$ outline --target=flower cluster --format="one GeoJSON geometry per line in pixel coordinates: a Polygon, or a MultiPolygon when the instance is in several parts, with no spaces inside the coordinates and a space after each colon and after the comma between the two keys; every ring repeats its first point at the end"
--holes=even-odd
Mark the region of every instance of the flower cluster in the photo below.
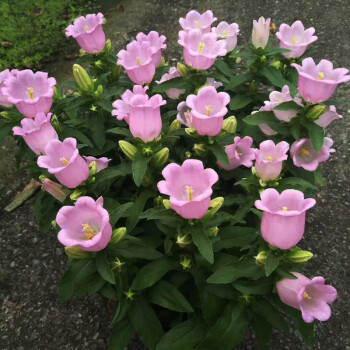
{"type": "Polygon", "coordinates": [[[350,76],[345,68],[334,68],[331,62],[322,59],[318,65],[307,54],[307,47],[317,39],[314,28],[305,29],[303,23],[281,24],[275,38],[270,38],[270,19],[261,18],[253,23],[251,44],[236,48],[239,28],[236,23],[221,22],[214,28],[216,19],[211,11],[203,12],[191,11],[181,19],[178,44],[183,47],[183,62],[171,68],[162,55],[166,38],[155,31],[140,33],[118,53],[114,53],[102,29],[103,15],[99,13],[78,18],[66,30],[66,35],[74,37],[84,51],[81,61],[89,64],[88,71],[78,64],[73,65],[74,92],[55,87],[56,81],[43,72],[7,70],[0,73],[0,104],[4,109],[0,114],[8,120],[4,130],[12,130],[20,147],[18,159],[26,157],[32,177],[41,180],[43,191],[36,198],[38,216],[43,228],[52,224],[69,258],[67,271],[59,288],[60,300],[68,300],[76,290],[79,295],[97,294],[115,302],[112,335],[122,350],[136,333],[150,350],[176,349],[172,344],[180,338],[192,349],[235,348],[249,324],[259,335],[257,324],[264,323],[268,333],[276,326],[288,327],[276,308],[296,319],[300,328],[316,320],[325,321],[332,315],[329,305],[337,298],[336,288],[326,285],[323,277],[307,278],[300,273],[302,267],[313,254],[296,246],[305,237],[313,235],[305,228],[306,212],[315,206],[314,191],[323,181],[320,164],[327,161],[333,151],[333,140],[325,135],[325,127],[342,117],[328,100],[339,84],[350,81],[350,76]]]}

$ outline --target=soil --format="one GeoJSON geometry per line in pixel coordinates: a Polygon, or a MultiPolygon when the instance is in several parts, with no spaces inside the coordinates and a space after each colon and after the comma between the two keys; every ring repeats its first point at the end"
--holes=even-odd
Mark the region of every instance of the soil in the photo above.
{"type": "MultiPolygon", "coordinates": [[[[66,257],[53,232],[41,233],[31,210],[31,199],[14,212],[8,213],[2,210],[24,186],[27,181],[25,173],[17,173],[13,153],[16,147],[10,138],[0,149],[0,350],[83,350],[106,349],[111,315],[98,297],[74,298],[65,304],[57,301],[57,284],[65,269],[66,257]]],[[[316,60],[325,58],[333,62],[336,67],[350,67],[350,28],[347,24],[350,16],[350,5],[348,0],[293,0],[256,0],[252,1],[236,0],[215,1],[211,0],[181,0],[177,1],[161,0],[130,0],[126,1],[100,1],[107,20],[104,29],[115,47],[122,48],[141,31],[155,30],[167,36],[168,47],[167,57],[175,60],[180,57],[180,48],[177,43],[178,18],[185,15],[191,8],[203,12],[210,8],[219,20],[238,23],[241,31],[238,42],[247,43],[251,32],[252,21],[260,16],[271,17],[278,27],[280,23],[291,23],[299,18],[306,27],[314,26],[319,39],[313,46],[316,60]]],[[[319,275],[326,276],[328,283],[336,287],[339,293],[338,299],[332,306],[332,317],[328,322],[316,324],[316,344],[314,349],[350,350],[349,327],[349,282],[348,236],[350,229],[349,210],[350,206],[349,165],[349,130],[348,125],[349,104],[338,111],[344,116],[343,120],[335,122],[327,129],[327,136],[334,138],[336,153],[323,165],[328,185],[317,193],[317,206],[308,212],[307,228],[301,247],[313,252],[315,257],[310,262],[305,272],[310,277],[319,275]]],[[[306,349],[295,331],[285,334],[274,334],[271,349],[290,349],[297,350],[306,349]]],[[[68,79],[73,61],[61,61],[47,65],[47,70],[60,81],[68,79]]],[[[335,98],[350,101],[350,84],[339,87],[335,98]]],[[[257,349],[252,334],[247,334],[244,342],[238,349],[257,349]]],[[[142,344],[135,340],[127,349],[132,350],[143,350],[142,344]]]]}

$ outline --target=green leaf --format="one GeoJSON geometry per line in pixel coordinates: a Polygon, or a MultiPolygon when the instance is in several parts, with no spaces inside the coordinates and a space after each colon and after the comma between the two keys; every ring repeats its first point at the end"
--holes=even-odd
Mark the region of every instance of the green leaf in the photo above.
{"type": "Polygon", "coordinates": [[[244,108],[246,106],[252,102],[253,100],[250,96],[244,95],[235,95],[230,101],[229,106],[230,110],[236,110],[244,108]]]}
{"type": "Polygon", "coordinates": [[[291,52],[291,50],[277,47],[271,47],[266,50],[266,54],[265,55],[267,56],[274,55],[278,53],[284,53],[291,52]]]}
{"type": "Polygon", "coordinates": [[[265,270],[266,276],[270,276],[273,271],[277,268],[279,264],[280,258],[273,253],[273,251],[270,251],[267,257],[265,266],[265,270]]]}
{"type": "Polygon", "coordinates": [[[312,145],[316,152],[319,152],[321,149],[324,143],[324,129],[320,126],[313,122],[308,122],[307,126],[310,140],[311,140],[312,145]]]}
{"type": "Polygon", "coordinates": [[[194,312],[191,306],[184,296],[182,295],[174,285],[168,282],[164,281],[160,281],[150,289],[148,293],[148,298],[151,303],[156,304],[168,309],[179,312],[184,312],[189,313],[194,312]]]}
{"type": "Polygon", "coordinates": [[[89,124],[92,138],[98,148],[101,149],[104,145],[106,140],[105,131],[103,121],[100,114],[95,113],[89,116],[89,124]]]}
{"type": "Polygon", "coordinates": [[[276,68],[272,66],[264,66],[260,71],[262,75],[263,75],[274,85],[281,88],[285,85],[285,81],[281,72],[276,68]]]}
{"type": "Polygon", "coordinates": [[[125,128],[121,127],[114,127],[116,128],[109,129],[105,132],[112,134],[120,135],[125,136],[131,138],[132,136],[129,130],[125,128]]]}
{"type": "Polygon", "coordinates": [[[192,350],[202,339],[205,335],[206,330],[203,323],[197,319],[191,319],[179,324],[172,328],[166,333],[157,346],[156,350],[192,350]]]}
{"type": "Polygon", "coordinates": [[[132,302],[128,311],[128,315],[131,321],[133,326],[141,340],[146,346],[150,350],[155,350],[158,343],[162,337],[164,333],[161,325],[151,305],[141,295],[137,299],[132,302]]]}
{"type": "Polygon", "coordinates": [[[181,76],[167,81],[161,84],[155,85],[152,90],[153,93],[161,93],[173,88],[180,89],[186,89],[186,83],[181,76]]]}
{"type": "Polygon", "coordinates": [[[109,101],[105,100],[100,100],[95,103],[102,108],[104,110],[109,113],[112,112],[113,108],[112,104],[109,101]]]}
{"type": "Polygon", "coordinates": [[[252,74],[248,73],[243,74],[237,75],[231,78],[227,86],[228,89],[233,89],[238,86],[240,85],[251,78],[252,74]]]}
{"type": "Polygon", "coordinates": [[[121,217],[128,216],[128,210],[135,204],[131,202],[129,202],[119,206],[111,211],[110,212],[110,224],[111,224],[113,228],[114,226],[121,217]]]}
{"type": "Polygon", "coordinates": [[[120,256],[127,259],[131,259],[135,258],[151,260],[162,258],[162,254],[151,247],[147,246],[141,241],[129,241],[125,239],[118,243],[117,248],[112,250],[115,256],[120,256]]]}
{"type": "Polygon", "coordinates": [[[279,184],[278,189],[286,189],[290,188],[295,189],[305,189],[309,188],[317,190],[316,189],[318,188],[316,186],[305,180],[300,178],[294,177],[287,177],[289,178],[284,178],[279,181],[279,184]]]}
{"type": "Polygon", "coordinates": [[[233,71],[223,60],[219,59],[217,59],[214,64],[215,68],[223,74],[229,77],[232,77],[233,75],[233,71]]]}
{"type": "Polygon", "coordinates": [[[131,287],[132,290],[141,290],[150,287],[160,280],[166,273],[177,268],[179,264],[175,261],[167,258],[160,258],[149,263],[141,268],[137,273],[131,287]]]}
{"type": "Polygon", "coordinates": [[[6,123],[0,126],[0,146],[1,146],[5,139],[8,135],[12,134],[12,128],[18,124],[19,123],[15,123],[9,122],[10,123],[6,123]]]}
{"type": "Polygon", "coordinates": [[[214,257],[212,244],[207,235],[206,231],[201,228],[197,227],[192,227],[191,230],[191,234],[193,241],[193,242],[197,247],[200,253],[209,263],[213,264],[214,262],[214,257]]]}
{"type": "Polygon", "coordinates": [[[251,295],[258,295],[262,294],[263,295],[267,294],[271,292],[273,288],[273,286],[270,280],[266,278],[263,278],[256,281],[237,281],[233,283],[233,286],[239,291],[244,294],[251,295]]]}
{"type": "Polygon", "coordinates": [[[224,310],[221,316],[217,321],[214,326],[210,329],[206,336],[197,348],[199,350],[211,350],[215,349],[226,350],[231,350],[241,342],[248,324],[244,311],[245,306],[242,304],[237,304],[230,302],[224,310]]]}
{"type": "Polygon", "coordinates": [[[132,168],[133,176],[135,184],[139,187],[140,186],[145,174],[146,174],[148,162],[150,161],[150,157],[145,157],[142,153],[138,152],[135,156],[135,158],[132,163],[132,168]]]}
{"type": "Polygon", "coordinates": [[[88,137],[77,129],[66,127],[65,126],[60,134],[60,137],[62,137],[62,139],[69,137],[71,137],[75,138],[80,142],[87,145],[89,147],[93,148],[93,145],[88,137]]]}
{"type": "Polygon", "coordinates": [[[177,217],[176,216],[173,210],[170,210],[163,207],[155,207],[149,209],[140,215],[139,216],[140,219],[154,220],[158,219],[165,219],[172,220],[177,217]]]}
{"type": "Polygon", "coordinates": [[[267,111],[261,111],[263,112],[258,112],[245,117],[243,120],[246,123],[250,125],[258,125],[263,123],[267,123],[268,124],[272,122],[274,123],[277,122],[277,118],[275,116],[273,112],[267,111]]]}
{"type": "Polygon", "coordinates": [[[214,253],[223,249],[229,249],[235,247],[243,247],[248,244],[249,244],[255,240],[257,236],[257,232],[256,228],[249,227],[233,226],[229,226],[219,230],[219,236],[220,240],[219,240],[213,245],[214,253]]]}
{"type": "Polygon", "coordinates": [[[132,324],[129,319],[125,319],[124,321],[118,323],[112,328],[109,341],[109,345],[108,350],[125,350],[128,345],[135,334],[136,333],[134,328],[132,324]]]}
{"type": "Polygon", "coordinates": [[[107,168],[100,171],[95,175],[96,180],[95,181],[94,185],[97,183],[102,183],[108,180],[114,179],[119,177],[128,175],[132,173],[131,164],[129,163],[123,163],[113,168],[107,168]]]}
{"type": "Polygon", "coordinates": [[[112,284],[115,284],[116,282],[114,273],[111,269],[110,265],[107,261],[106,259],[106,255],[105,251],[102,251],[97,253],[95,258],[96,262],[96,266],[99,273],[106,281],[112,284]]]}
{"type": "Polygon", "coordinates": [[[224,147],[220,146],[218,143],[214,143],[214,144],[208,146],[208,147],[214,155],[218,161],[222,162],[225,165],[229,165],[229,160],[224,147]]]}
{"type": "Polygon", "coordinates": [[[250,324],[252,327],[254,331],[256,338],[258,344],[259,350],[268,350],[270,341],[271,341],[272,329],[271,325],[262,318],[256,315],[251,319],[250,320],[250,324]]]}

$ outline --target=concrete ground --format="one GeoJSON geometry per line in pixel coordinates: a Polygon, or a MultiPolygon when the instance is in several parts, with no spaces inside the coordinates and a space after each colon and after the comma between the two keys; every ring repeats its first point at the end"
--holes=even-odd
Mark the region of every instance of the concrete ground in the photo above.
{"type": "MultiPolygon", "coordinates": [[[[85,350],[106,349],[111,315],[107,312],[100,298],[75,298],[64,304],[57,302],[57,284],[65,269],[66,258],[53,233],[40,233],[28,201],[19,209],[11,213],[4,212],[3,208],[26,183],[25,174],[17,174],[13,155],[14,143],[9,139],[0,151],[0,350],[85,350]]],[[[168,58],[180,58],[180,48],[177,44],[178,18],[185,15],[191,8],[202,12],[210,8],[219,20],[238,23],[241,31],[239,42],[246,43],[249,39],[253,19],[260,16],[271,17],[278,27],[283,22],[290,24],[299,18],[307,27],[314,26],[319,40],[311,46],[316,50],[314,57],[318,60],[325,57],[337,66],[350,68],[350,29],[348,22],[350,15],[350,4],[348,0],[293,0],[223,0],[219,1],[207,0],[130,0],[121,2],[109,1],[100,1],[107,20],[105,30],[114,45],[121,48],[140,31],[156,30],[168,37],[168,58]]],[[[349,138],[348,117],[350,110],[348,105],[339,109],[344,119],[334,123],[326,133],[334,139],[336,152],[324,166],[328,185],[317,194],[317,206],[309,212],[306,234],[300,246],[313,252],[315,257],[309,264],[306,272],[309,276],[324,275],[327,281],[338,289],[339,299],[332,305],[333,315],[329,322],[316,324],[316,350],[350,350],[349,327],[349,260],[347,256],[349,242],[347,237],[350,229],[349,211],[350,203],[349,168],[349,138]]],[[[274,334],[271,350],[291,349],[296,350],[306,349],[295,332],[285,334],[274,334]]],[[[70,75],[72,62],[61,61],[47,68],[60,82],[70,75]]],[[[339,87],[336,98],[350,101],[350,84],[339,87]]],[[[249,334],[239,349],[257,349],[253,337],[249,334]]],[[[138,343],[130,344],[129,350],[143,349],[138,343]]]]}

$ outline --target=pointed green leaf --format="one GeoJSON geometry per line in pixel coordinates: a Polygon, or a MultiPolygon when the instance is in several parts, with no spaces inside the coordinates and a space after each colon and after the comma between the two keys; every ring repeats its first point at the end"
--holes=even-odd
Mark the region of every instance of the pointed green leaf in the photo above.
{"type": "Polygon", "coordinates": [[[191,235],[193,240],[193,242],[197,247],[202,256],[210,263],[212,264],[214,261],[214,257],[212,244],[207,235],[206,231],[201,229],[201,228],[196,227],[192,227],[191,231],[191,235]]]}
{"type": "Polygon", "coordinates": [[[141,152],[139,152],[135,155],[135,159],[133,160],[132,167],[133,176],[135,184],[139,187],[140,186],[145,174],[146,174],[148,162],[150,161],[150,157],[148,157],[144,156],[141,152]]]}
{"type": "Polygon", "coordinates": [[[111,269],[110,265],[107,261],[106,259],[106,255],[105,251],[101,251],[97,253],[95,258],[96,262],[96,266],[99,273],[106,281],[112,284],[115,284],[116,282],[114,273],[111,269]]]}

